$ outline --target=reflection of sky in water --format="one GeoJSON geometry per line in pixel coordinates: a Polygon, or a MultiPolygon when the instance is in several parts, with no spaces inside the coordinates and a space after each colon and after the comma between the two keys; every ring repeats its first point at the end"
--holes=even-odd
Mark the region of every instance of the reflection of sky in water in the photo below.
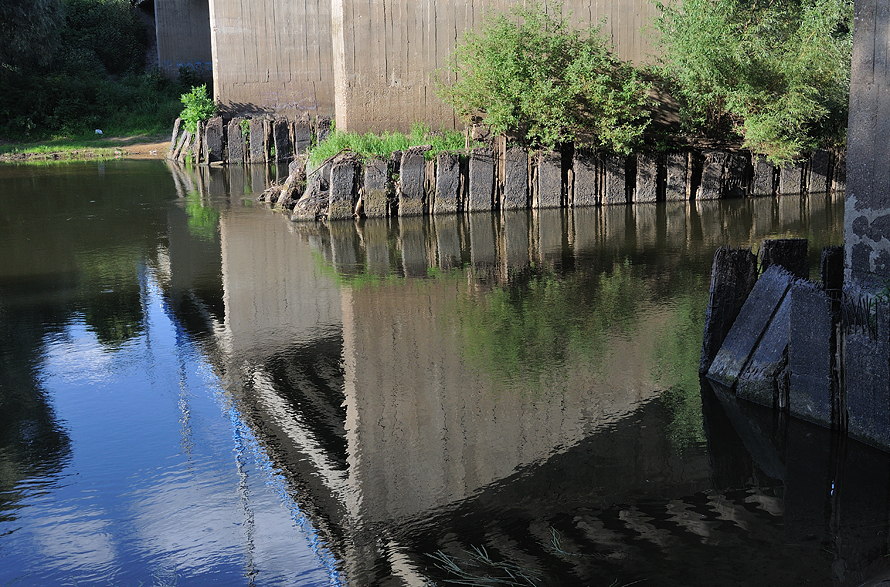
{"type": "Polygon", "coordinates": [[[146,326],[141,335],[112,350],[102,347],[80,317],[73,319],[62,333],[48,336],[39,378],[72,442],[72,458],[53,486],[23,482],[18,488],[26,493],[14,520],[0,524],[0,584],[150,584],[154,582],[240,584],[323,585],[340,583],[332,561],[261,448],[223,392],[205,360],[168,315],[153,277],[143,279],[146,326]]]}

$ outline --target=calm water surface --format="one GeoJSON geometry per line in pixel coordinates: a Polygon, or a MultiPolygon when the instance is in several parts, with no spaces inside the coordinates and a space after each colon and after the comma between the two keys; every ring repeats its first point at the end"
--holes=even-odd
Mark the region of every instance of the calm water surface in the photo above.
{"type": "Polygon", "coordinates": [[[483,584],[486,577],[517,585],[847,585],[884,573],[890,530],[890,465],[883,454],[747,406],[721,401],[698,381],[697,370],[711,259],[720,244],[755,246],[766,236],[810,237],[814,272],[822,246],[842,242],[842,199],[824,195],[577,210],[299,225],[250,201],[267,180],[265,170],[183,170],[158,162],[121,161],[48,167],[0,167],[0,585],[90,584],[409,585],[483,584]]]}

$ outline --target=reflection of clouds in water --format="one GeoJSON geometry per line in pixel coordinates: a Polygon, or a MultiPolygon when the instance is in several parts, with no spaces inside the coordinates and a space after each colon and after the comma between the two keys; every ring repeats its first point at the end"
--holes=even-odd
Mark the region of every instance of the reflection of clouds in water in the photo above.
{"type": "MultiPolygon", "coordinates": [[[[52,566],[60,572],[75,574],[86,573],[100,577],[108,575],[119,559],[118,547],[113,538],[113,522],[104,510],[93,507],[86,507],[82,501],[70,502],[66,505],[53,502],[48,496],[33,503],[30,507],[37,510],[44,509],[43,513],[31,511],[29,516],[42,521],[37,524],[30,524],[29,532],[33,535],[35,547],[41,552],[45,568],[52,566]]],[[[29,558],[34,559],[34,553],[30,553],[29,558]]]]}
{"type": "Polygon", "coordinates": [[[56,336],[47,340],[43,370],[67,381],[82,381],[96,383],[107,381],[112,374],[127,366],[128,360],[122,366],[118,352],[113,352],[97,344],[95,335],[86,324],[79,320],[72,320],[67,326],[64,336],[56,336]]]}

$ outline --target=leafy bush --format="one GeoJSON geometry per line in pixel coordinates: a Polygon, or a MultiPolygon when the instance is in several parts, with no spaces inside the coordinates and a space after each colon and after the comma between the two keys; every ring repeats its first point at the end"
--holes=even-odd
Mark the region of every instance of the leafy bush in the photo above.
{"type": "Polygon", "coordinates": [[[846,125],[852,38],[853,0],[772,0],[768,2],[753,0],[685,0],[680,4],[659,4],[661,15],[656,21],[665,55],[665,71],[676,87],[675,93],[681,104],[681,119],[687,131],[715,135],[735,132],[744,140],[744,146],[780,165],[819,145],[829,146],[843,141],[846,125]]]}
{"type": "Polygon", "coordinates": [[[198,122],[207,120],[217,113],[217,107],[213,100],[208,96],[206,84],[192,88],[188,93],[181,95],[181,102],[185,107],[181,112],[180,117],[184,123],[186,130],[192,133],[196,132],[198,122]]]}
{"type": "Polygon", "coordinates": [[[415,122],[409,135],[396,132],[386,132],[382,134],[368,133],[362,135],[352,132],[332,131],[328,138],[312,149],[309,157],[310,167],[316,167],[322,162],[345,150],[355,152],[361,159],[378,158],[388,158],[393,152],[405,150],[412,146],[431,145],[432,149],[426,153],[426,157],[431,158],[443,151],[454,151],[463,149],[465,140],[461,133],[454,131],[431,132],[430,127],[415,122]]]}
{"type": "Polygon", "coordinates": [[[443,99],[454,107],[460,116],[470,119],[480,119],[498,133],[508,133],[530,146],[554,147],[557,142],[573,141],[581,146],[596,145],[626,154],[638,144],[649,122],[649,87],[631,66],[621,62],[611,54],[597,26],[577,31],[562,14],[562,4],[555,0],[542,0],[511,10],[512,20],[504,15],[491,17],[480,32],[469,32],[452,57],[450,65],[438,75],[438,90],[443,99]]]}

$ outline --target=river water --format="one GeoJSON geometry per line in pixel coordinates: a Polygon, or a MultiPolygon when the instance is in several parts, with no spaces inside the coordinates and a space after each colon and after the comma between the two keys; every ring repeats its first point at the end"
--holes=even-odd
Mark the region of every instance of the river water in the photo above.
{"type": "Polygon", "coordinates": [[[716,396],[697,376],[711,259],[720,245],[757,246],[764,237],[809,237],[814,278],[822,246],[842,243],[843,197],[827,195],[339,223],[297,225],[252,200],[270,178],[265,170],[180,169],[158,161],[115,161],[54,166],[0,166],[0,585],[448,585],[455,581],[481,585],[852,585],[885,572],[890,531],[890,463],[884,454],[810,426],[716,396]]]}

